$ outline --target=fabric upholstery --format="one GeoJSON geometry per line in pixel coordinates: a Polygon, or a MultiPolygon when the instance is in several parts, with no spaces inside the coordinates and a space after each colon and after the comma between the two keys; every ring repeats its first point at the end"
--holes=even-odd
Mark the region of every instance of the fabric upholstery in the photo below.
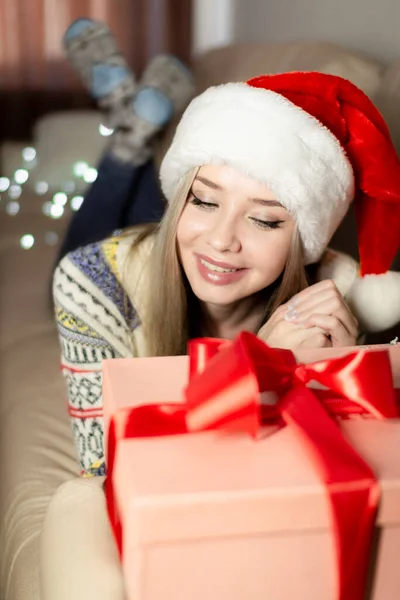
{"type": "Polygon", "coordinates": [[[43,244],[43,236],[48,228],[61,232],[66,223],[52,223],[40,213],[41,203],[35,206],[35,198],[21,197],[21,214],[14,217],[1,214],[0,273],[1,280],[0,303],[0,554],[1,571],[0,596],[3,600],[35,600],[41,598],[38,572],[39,558],[39,536],[47,506],[52,496],[61,483],[76,476],[78,472],[72,441],[71,429],[66,409],[66,393],[59,372],[59,350],[52,311],[50,307],[49,280],[55,249],[43,244]],[[18,243],[24,233],[33,233],[38,243],[29,251],[23,250],[18,243]]]}

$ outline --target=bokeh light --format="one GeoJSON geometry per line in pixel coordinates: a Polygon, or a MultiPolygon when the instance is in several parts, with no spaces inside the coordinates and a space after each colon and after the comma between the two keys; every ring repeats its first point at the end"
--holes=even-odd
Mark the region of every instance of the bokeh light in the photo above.
{"type": "Polygon", "coordinates": [[[52,204],[50,210],[50,217],[52,217],[54,219],[58,219],[62,217],[64,213],[64,207],[60,204],[52,204]]]}
{"type": "Polygon", "coordinates": [[[89,169],[89,165],[86,162],[80,161],[76,163],[75,162],[73,169],[73,171],[76,177],[83,177],[88,169],[89,169]]]}
{"type": "Polygon", "coordinates": [[[35,240],[33,235],[29,234],[26,234],[21,237],[20,242],[21,247],[25,249],[31,249],[34,244],[35,240]]]}
{"type": "Polygon", "coordinates": [[[36,149],[32,147],[27,147],[23,149],[22,154],[23,159],[27,162],[31,162],[34,161],[37,155],[36,149]]]}
{"type": "Polygon", "coordinates": [[[15,216],[20,210],[20,204],[16,201],[11,201],[13,202],[8,202],[6,206],[6,212],[11,216],[15,216]]]}
{"type": "Polygon", "coordinates": [[[10,179],[6,177],[0,177],[0,192],[4,192],[8,190],[10,186],[10,179]]]}
{"type": "Polygon", "coordinates": [[[114,132],[114,129],[109,128],[102,124],[100,124],[99,127],[99,132],[101,136],[107,137],[111,136],[114,132]]]}
{"type": "Polygon", "coordinates": [[[86,183],[93,183],[97,178],[98,174],[97,169],[93,168],[88,168],[85,173],[84,172],[83,178],[86,183]]]}
{"type": "Polygon", "coordinates": [[[53,203],[57,205],[64,206],[65,206],[68,201],[68,197],[66,193],[62,192],[57,192],[53,197],[53,203]]]}
{"type": "Polygon", "coordinates": [[[14,179],[16,183],[21,185],[25,183],[28,180],[29,176],[29,171],[26,169],[19,169],[15,172],[14,177],[14,179]]]}
{"type": "Polygon", "coordinates": [[[38,181],[35,185],[35,191],[37,195],[44,195],[48,192],[49,188],[49,186],[47,182],[43,181],[38,181]]]}
{"type": "Polygon", "coordinates": [[[8,190],[8,194],[11,199],[14,200],[18,199],[21,195],[22,193],[22,189],[20,185],[14,184],[10,186],[8,190]]]}
{"type": "Polygon", "coordinates": [[[71,209],[74,211],[78,211],[80,208],[82,204],[84,199],[83,196],[75,196],[71,199],[70,203],[71,209]]]}

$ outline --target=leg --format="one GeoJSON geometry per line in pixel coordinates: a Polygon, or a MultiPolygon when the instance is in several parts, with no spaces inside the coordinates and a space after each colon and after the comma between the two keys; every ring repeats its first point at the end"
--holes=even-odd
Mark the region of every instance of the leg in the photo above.
{"type": "Polygon", "coordinates": [[[80,209],[73,219],[60,252],[59,259],[75,248],[105,238],[117,229],[148,222],[155,222],[161,219],[164,207],[158,185],[158,179],[152,161],[154,137],[174,115],[182,111],[194,93],[193,77],[188,69],[178,60],[172,56],[162,55],[154,58],[145,71],[137,90],[134,76],[118,50],[112,34],[106,25],[86,19],[80,19],[71,25],[64,39],[68,57],[77,70],[85,84],[102,109],[108,112],[108,121],[114,128],[108,151],[98,167],[98,178],[88,192],[80,209]]]}
{"type": "Polygon", "coordinates": [[[137,175],[134,190],[134,201],[126,203],[126,209],[123,214],[121,228],[138,224],[153,223],[158,222],[161,220],[165,210],[165,202],[162,198],[158,180],[158,175],[153,161],[148,161],[140,170],[137,175]]]}
{"type": "Polygon", "coordinates": [[[89,93],[96,101],[104,116],[105,124],[110,127],[116,127],[119,123],[124,105],[132,100],[135,93],[136,83],[134,74],[129,67],[119,49],[112,33],[106,24],[86,18],[75,20],[68,28],[63,39],[64,47],[68,58],[89,93]]]}
{"type": "Polygon", "coordinates": [[[85,196],[83,203],[78,212],[73,216],[59,254],[58,261],[69,252],[81,246],[98,241],[107,237],[114,231],[127,226],[154,220],[151,218],[154,208],[160,203],[156,177],[152,165],[136,166],[131,163],[123,163],[110,154],[105,154],[98,166],[98,177],[85,196]],[[134,216],[141,216],[140,220],[135,221],[127,217],[131,203],[132,193],[142,179],[142,170],[146,171],[146,188],[148,195],[144,198],[145,189],[141,188],[139,213],[134,216]],[[154,181],[151,181],[151,173],[154,177],[154,181]]]}

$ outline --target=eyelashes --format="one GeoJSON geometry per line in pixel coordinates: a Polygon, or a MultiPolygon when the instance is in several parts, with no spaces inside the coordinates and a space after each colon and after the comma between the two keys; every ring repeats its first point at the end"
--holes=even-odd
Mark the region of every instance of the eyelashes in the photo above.
{"type": "MultiPolygon", "coordinates": [[[[254,223],[258,227],[264,230],[276,230],[281,226],[284,221],[280,220],[268,221],[261,220],[254,217],[249,217],[250,221],[254,223]]],[[[189,202],[201,210],[210,211],[219,206],[214,203],[210,202],[206,202],[196,197],[192,192],[189,202]]]]}
{"type": "Polygon", "coordinates": [[[262,228],[263,229],[270,229],[274,230],[280,228],[283,222],[282,220],[270,221],[265,221],[258,219],[254,218],[250,218],[257,226],[262,228]]]}
{"type": "Polygon", "coordinates": [[[197,197],[192,194],[190,201],[190,203],[197,207],[201,208],[204,210],[209,210],[215,207],[217,207],[217,204],[203,201],[201,200],[197,197]]]}

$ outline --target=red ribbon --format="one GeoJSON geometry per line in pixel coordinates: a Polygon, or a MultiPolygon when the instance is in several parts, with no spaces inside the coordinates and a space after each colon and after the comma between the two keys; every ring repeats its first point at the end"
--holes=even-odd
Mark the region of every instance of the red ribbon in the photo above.
{"type": "Polygon", "coordinates": [[[362,350],[337,359],[326,360],[306,365],[297,365],[292,351],[272,349],[254,335],[244,332],[239,335],[234,342],[204,339],[191,342],[189,346],[190,364],[190,381],[186,391],[186,404],[155,404],[118,411],[111,420],[108,441],[107,506],[118,547],[122,555],[122,530],[113,490],[113,469],[118,439],[183,434],[213,429],[244,431],[256,438],[262,424],[277,423],[291,427],[326,487],[330,503],[337,559],[338,600],[363,600],[365,596],[372,540],[379,499],[378,483],[371,469],[346,440],[331,415],[344,416],[350,413],[369,413],[379,419],[398,417],[389,358],[386,351],[367,352],[362,350]],[[305,386],[314,380],[331,391],[312,390],[305,386]],[[260,404],[260,393],[266,393],[267,404],[260,404]]]}

